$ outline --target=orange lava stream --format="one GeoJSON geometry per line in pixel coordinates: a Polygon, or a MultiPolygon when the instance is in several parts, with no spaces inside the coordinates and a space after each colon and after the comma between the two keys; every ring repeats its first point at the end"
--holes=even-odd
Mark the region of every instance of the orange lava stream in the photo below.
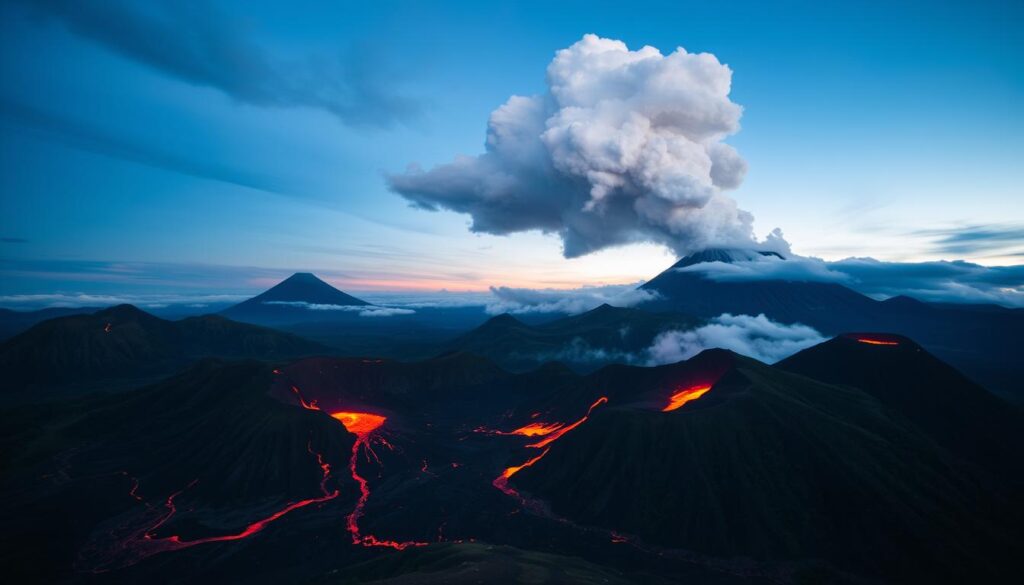
{"type": "Polygon", "coordinates": [[[550,450],[549,445],[586,421],[597,406],[608,403],[608,398],[603,396],[590,405],[585,416],[572,424],[567,426],[562,423],[553,423],[547,427],[555,426],[555,430],[549,432],[545,438],[539,442],[525,445],[529,448],[544,448],[542,452],[519,465],[506,468],[499,476],[492,481],[492,485],[507,495],[514,497],[525,505],[529,503],[510,485],[508,480],[522,469],[533,465],[547,455],[550,450]]]}
{"type": "Polygon", "coordinates": [[[358,483],[360,491],[360,497],[354,509],[346,518],[346,528],[351,535],[353,543],[365,546],[377,546],[388,547],[400,550],[413,546],[423,546],[428,543],[411,541],[401,542],[390,540],[380,539],[372,535],[361,535],[358,522],[364,513],[365,506],[370,496],[370,491],[368,481],[358,473],[357,465],[359,452],[361,447],[369,453],[373,453],[374,458],[379,461],[369,444],[374,432],[384,424],[386,417],[377,414],[342,411],[329,414],[334,418],[342,423],[348,431],[356,435],[357,439],[352,448],[352,453],[349,463],[349,467],[352,478],[358,483]]]}
{"type": "MultiPolygon", "coordinates": [[[[370,413],[347,411],[336,411],[328,414],[337,420],[351,433],[358,437],[353,444],[349,465],[350,475],[360,488],[360,497],[351,513],[346,518],[346,529],[351,534],[353,543],[369,547],[374,546],[388,547],[400,550],[413,546],[424,546],[429,543],[412,541],[401,542],[377,538],[373,535],[362,535],[358,526],[358,520],[363,516],[365,506],[370,496],[370,490],[368,480],[359,474],[357,467],[360,449],[361,447],[368,461],[371,457],[380,465],[380,460],[371,446],[371,440],[376,440],[391,449],[391,445],[377,433],[386,420],[385,416],[370,413]]],[[[298,387],[292,385],[291,390],[296,396],[303,408],[322,411],[316,400],[306,401],[298,387]]]]}
{"type": "Polygon", "coordinates": [[[712,386],[707,384],[699,384],[678,390],[670,396],[668,404],[661,410],[664,412],[675,410],[681,407],[690,401],[698,399],[710,390],[712,386]]]}
{"type": "Polygon", "coordinates": [[[608,402],[608,398],[602,396],[589,407],[585,416],[574,423],[570,425],[561,427],[556,431],[547,436],[539,442],[527,445],[527,447],[534,448],[541,448],[546,447],[583,423],[587,420],[594,408],[600,405],[608,402]]]}
{"type": "Polygon", "coordinates": [[[861,343],[874,345],[895,346],[899,345],[899,342],[895,341],[885,340],[875,338],[863,337],[859,337],[855,340],[861,343]]]}

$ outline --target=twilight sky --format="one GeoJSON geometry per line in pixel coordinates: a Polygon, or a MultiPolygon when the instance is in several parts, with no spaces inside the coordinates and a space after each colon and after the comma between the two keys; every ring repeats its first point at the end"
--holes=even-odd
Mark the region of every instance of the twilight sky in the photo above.
{"type": "Polygon", "coordinates": [[[833,261],[855,256],[897,262],[964,259],[980,265],[1020,265],[1024,255],[1024,6],[1019,2],[786,2],[544,2],[348,3],[295,0],[272,7],[242,2],[81,2],[4,0],[0,5],[0,297],[57,293],[205,295],[251,293],[295,271],[314,271],[347,291],[486,290],[491,286],[554,288],[637,282],[664,269],[709,231],[748,229],[759,239],[780,227],[795,253],[833,261]],[[610,147],[605,134],[571,135],[581,98],[625,95],[626,106],[582,119],[586,129],[633,119],[663,120],[682,99],[700,113],[663,133],[652,125],[643,131],[669,145],[656,165],[643,149],[620,175],[601,165],[610,147]],[[554,78],[544,76],[558,51],[576,46],[587,33],[622,42],[626,60],[648,45],[659,51],[658,66],[613,79],[602,73],[603,61],[567,60],[554,78]],[[671,222],[656,214],[604,221],[582,212],[565,221],[563,210],[628,176],[660,212],[671,199],[671,222]],[[563,131],[525,145],[505,137],[510,154],[484,156],[489,117],[514,95],[532,97],[537,112],[501,118],[514,128],[535,123],[563,131]],[[721,213],[680,211],[681,200],[724,201],[721,213]],[[678,74],[695,80],[681,92],[650,93],[678,74]],[[486,197],[504,188],[526,197],[509,208],[486,197]],[[752,215],[752,224],[735,221],[730,202],[752,215]],[[538,232],[537,227],[573,232],[566,237],[538,232]],[[673,149],[697,141],[703,151],[673,149]]]}

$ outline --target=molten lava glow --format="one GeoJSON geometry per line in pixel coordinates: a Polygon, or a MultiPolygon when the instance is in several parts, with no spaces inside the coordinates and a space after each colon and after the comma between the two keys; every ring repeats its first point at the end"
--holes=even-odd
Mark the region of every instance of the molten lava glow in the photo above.
{"type": "MultiPolygon", "coordinates": [[[[164,512],[149,528],[134,528],[127,526],[118,529],[124,531],[119,547],[112,557],[109,550],[85,548],[82,552],[84,562],[90,572],[99,573],[132,565],[146,558],[163,552],[179,550],[206,543],[242,540],[258,533],[270,524],[293,511],[307,506],[332,500],[340,494],[338,490],[329,491],[327,487],[331,471],[330,466],[319,452],[314,451],[310,442],[306,448],[316,459],[322,473],[320,484],[321,496],[291,502],[274,512],[249,524],[236,533],[186,540],[181,535],[157,536],[156,532],[178,513],[176,499],[199,482],[195,479],[184,488],[168,496],[164,503],[164,512]]],[[[128,495],[137,501],[145,503],[138,493],[139,483],[136,478],[123,474],[131,479],[131,486],[128,495]]],[[[147,505],[150,510],[156,510],[147,505]]]]}
{"type": "Polygon", "coordinates": [[[690,401],[698,399],[711,389],[711,385],[705,384],[701,384],[691,386],[678,390],[670,396],[668,405],[661,410],[666,412],[678,409],[690,401]]]}
{"type": "Polygon", "coordinates": [[[600,405],[608,402],[607,397],[601,397],[592,404],[587,411],[586,415],[571,425],[560,427],[557,431],[553,432],[537,443],[527,445],[527,447],[536,448],[544,448],[560,438],[570,431],[582,424],[587,420],[594,408],[600,405]]]}
{"type": "MultiPolygon", "coordinates": [[[[364,451],[368,460],[370,455],[380,464],[380,460],[373,451],[370,443],[375,437],[375,432],[384,424],[386,417],[377,414],[343,411],[338,411],[329,415],[342,423],[349,432],[356,435],[357,439],[353,444],[349,465],[350,474],[359,486],[360,496],[354,509],[346,518],[346,529],[351,534],[353,543],[369,547],[374,546],[387,547],[400,550],[413,546],[424,546],[428,543],[411,541],[401,542],[377,538],[373,535],[362,535],[357,523],[364,513],[365,506],[370,496],[369,482],[360,475],[357,468],[360,449],[364,451]]],[[[384,439],[377,437],[386,446],[391,447],[384,439]]]]}
{"type": "Polygon", "coordinates": [[[331,413],[330,416],[341,422],[349,432],[358,436],[368,435],[370,433],[381,427],[385,421],[386,417],[374,414],[366,413],[340,411],[331,413]]]}
{"type": "MultiPolygon", "coordinates": [[[[594,408],[608,402],[607,397],[601,397],[592,403],[583,417],[574,423],[566,426],[562,423],[555,423],[556,427],[545,434],[546,438],[536,443],[525,445],[529,448],[544,448],[542,452],[519,465],[506,468],[498,477],[493,480],[492,485],[504,493],[517,499],[525,506],[530,507],[530,503],[509,485],[509,479],[522,469],[533,465],[547,455],[550,450],[549,445],[583,423],[588,419],[594,408]]],[[[534,436],[524,433],[517,433],[527,436],[534,436]]]]}
{"type": "MultiPolygon", "coordinates": [[[[354,509],[346,518],[346,529],[351,534],[353,543],[369,547],[378,546],[401,550],[413,546],[424,546],[429,543],[412,541],[402,542],[380,539],[373,535],[362,535],[357,522],[363,516],[365,506],[370,496],[369,482],[357,471],[360,450],[362,450],[367,460],[382,463],[372,448],[371,442],[376,441],[389,449],[393,449],[390,443],[378,432],[386,421],[386,417],[378,414],[350,411],[336,411],[328,414],[341,423],[347,431],[357,436],[353,444],[349,465],[350,475],[359,486],[360,496],[354,509]]],[[[295,395],[303,408],[322,411],[316,400],[306,401],[298,387],[292,385],[291,390],[295,395]]]]}
{"type": "Polygon", "coordinates": [[[899,345],[899,341],[887,340],[878,338],[870,337],[855,337],[856,341],[862,343],[874,345],[895,346],[899,345]]]}

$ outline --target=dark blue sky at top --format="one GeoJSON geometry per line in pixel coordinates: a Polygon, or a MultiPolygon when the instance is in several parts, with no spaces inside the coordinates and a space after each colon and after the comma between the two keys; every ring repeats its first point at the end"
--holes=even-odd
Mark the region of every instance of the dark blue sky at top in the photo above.
{"type": "Polygon", "coordinates": [[[544,69],[554,53],[590,32],[668,53],[678,46],[712,53],[734,70],[732,99],[743,106],[742,131],[730,139],[751,167],[735,198],[755,215],[759,234],[781,226],[797,252],[833,259],[869,255],[891,260],[968,259],[985,264],[1019,262],[1024,221],[1024,115],[1024,4],[1017,2],[481,2],[88,3],[5,1],[0,12],[0,181],[0,295],[64,292],[249,292],[295,270],[314,270],[351,289],[482,289],[490,285],[556,286],[641,279],[672,258],[627,249],[596,258],[565,261],[554,238],[531,234],[496,237],[470,234],[464,216],[415,210],[386,188],[382,176],[414,162],[427,167],[482,150],[487,115],[512,95],[544,92],[544,69]]]}

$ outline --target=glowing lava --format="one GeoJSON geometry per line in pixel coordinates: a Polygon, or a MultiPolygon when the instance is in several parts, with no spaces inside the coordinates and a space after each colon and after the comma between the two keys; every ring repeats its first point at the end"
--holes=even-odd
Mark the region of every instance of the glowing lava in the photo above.
{"type": "Polygon", "coordinates": [[[493,480],[492,485],[504,493],[517,499],[525,506],[531,505],[516,490],[509,485],[509,479],[522,469],[533,465],[547,455],[550,450],[549,445],[586,421],[597,406],[607,403],[608,399],[602,396],[590,405],[585,415],[580,419],[569,425],[562,423],[532,423],[516,431],[537,425],[544,425],[540,428],[551,429],[544,433],[531,434],[513,432],[508,434],[520,434],[526,436],[547,435],[539,442],[525,445],[529,448],[545,448],[540,454],[529,459],[520,465],[509,467],[503,470],[502,474],[493,480]]]}
{"type": "MultiPolygon", "coordinates": [[[[354,509],[346,518],[346,529],[351,534],[353,543],[365,546],[380,546],[401,550],[413,546],[424,546],[429,543],[412,541],[401,542],[377,538],[373,535],[362,535],[357,522],[363,516],[365,506],[370,496],[369,482],[358,473],[357,465],[361,448],[369,462],[371,457],[380,465],[380,460],[370,444],[375,440],[389,448],[392,448],[385,438],[379,435],[379,431],[386,420],[385,416],[371,413],[348,411],[336,411],[328,414],[341,423],[347,431],[357,436],[353,445],[349,465],[350,475],[359,486],[360,496],[354,509]]],[[[299,388],[292,384],[291,389],[304,409],[322,411],[316,400],[306,401],[299,388]]]]}
{"type": "Polygon", "coordinates": [[[690,401],[698,399],[710,390],[712,386],[708,384],[698,384],[678,390],[671,395],[669,399],[669,403],[661,410],[664,412],[672,411],[681,407],[690,401]]]}
{"type": "MultiPolygon", "coordinates": [[[[321,496],[291,502],[269,515],[249,524],[236,533],[187,540],[179,535],[158,537],[154,533],[172,519],[179,512],[175,500],[198,483],[198,479],[191,482],[184,488],[168,496],[164,503],[165,512],[148,528],[117,527],[116,531],[124,531],[121,544],[113,556],[103,547],[85,547],[80,554],[80,563],[93,573],[100,573],[132,565],[146,558],[163,552],[180,550],[207,543],[243,540],[258,533],[275,521],[297,509],[331,500],[339,496],[339,490],[329,491],[327,487],[331,471],[322,454],[313,450],[311,441],[306,448],[315,457],[322,473],[320,484],[321,496]]],[[[136,478],[123,474],[131,479],[132,484],[128,494],[139,503],[144,501],[138,494],[139,483],[136,478]]]]}
{"type": "Polygon", "coordinates": [[[570,431],[582,424],[587,420],[594,408],[608,402],[608,398],[602,396],[589,407],[586,414],[581,419],[570,425],[561,427],[547,436],[539,442],[527,445],[527,447],[536,448],[544,448],[560,438],[570,431]]]}
{"type": "Polygon", "coordinates": [[[856,341],[867,344],[876,345],[891,346],[895,346],[899,345],[899,341],[888,340],[872,337],[855,337],[856,341]]]}

